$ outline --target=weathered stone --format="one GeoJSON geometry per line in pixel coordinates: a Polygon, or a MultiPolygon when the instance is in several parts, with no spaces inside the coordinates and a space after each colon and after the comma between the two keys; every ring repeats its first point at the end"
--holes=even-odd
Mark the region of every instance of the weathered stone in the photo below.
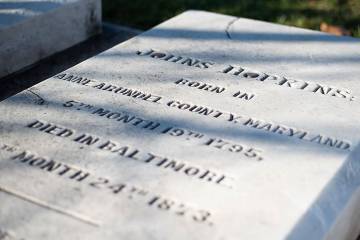
{"type": "Polygon", "coordinates": [[[32,64],[50,55],[70,47],[80,42],[85,40],[91,36],[100,32],[101,28],[101,0],[44,0],[32,1],[0,0],[0,78],[32,64]]]}
{"type": "Polygon", "coordinates": [[[0,131],[0,230],[16,239],[247,239],[327,240],[355,239],[359,230],[359,193],[360,171],[358,139],[360,128],[357,120],[360,116],[359,105],[360,42],[352,38],[331,36],[317,32],[204,12],[188,11],[140,35],[1,102],[0,131]]]}
{"type": "Polygon", "coordinates": [[[137,29],[129,28],[104,22],[103,21],[101,34],[98,34],[88,39],[65,50],[52,55],[38,62],[25,70],[10,75],[6,77],[0,78],[1,87],[0,90],[0,101],[1,101],[13,95],[55,75],[56,74],[76,65],[85,60],[117,45],[141,33],[141,31],[137,29]]]}

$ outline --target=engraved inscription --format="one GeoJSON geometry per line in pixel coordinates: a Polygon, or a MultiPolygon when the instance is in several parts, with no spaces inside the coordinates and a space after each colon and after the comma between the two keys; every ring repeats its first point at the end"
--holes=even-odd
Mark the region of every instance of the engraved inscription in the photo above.
{"type": "MultiPolygon", "coordinates": [[[[186,86],[191,88],[210,92],[218,94],[223,93],[225,92],[226,88],[224,87],[212,85],[207,83],[203,83],[199,81],[195,81],[188,79],[182,78],[180,79],[175,81],[174,83],[180,86],[186,86]]],[[[238,91],[231,95],[232,96],[240,99],[249,100],[254,99],[255,95],[255,94],[242,91],[238,91]]]]}
{"type": "Polygon", "coordinates": [[[248,93],[243,91],[238,91],[232,95],[233,97],[246,100],[250,100],[254,98],[255,96],[256,95],[252,93],[248,93]]]}
{"type": "Polygon", "coordinates": [[[255,158],[259,161],[263,160],[263,159],[260,155],[260,150],[252,148],[248,148],[243,145],[241,145],[222,140],[223,139],[217,138],[212,138],[203,144],[219,149],[220,149],[231,152],[240,153],[244,154],[247,157],[251,158],[255,158]]]}
{"type": "MultiPolygon", "coordinates": [[[[274,133],[289,137],[293,137],[297,139],[338,149],[343,150],[351,150],[351,144],[349,141],[331,136],[327,136],[319,133],[313,133],[304,130],[299,130],[295,127],[291,127],[280,124],[274,123],[270,121],[257,119],[253,117],[245,116],[238,115],[234,113],[231,113],[196,104],[188,103],[176,100],[171,100],[166,102],[165,105],[182,111],[188,111],[195,114],[199,114],[203,116],[217,119],[222,120],[226,122],[239,123],[240,125],[265,131],[265,132],[270,133],[274,133]],[[301,133],[297,132],[301,131],[301,133]]],[[[160,101],[159,100],[164,98],[155,95],[149,94],[146,96],[153,96],[152,100],[145,99],[147,101],[159,104],[165,103],[160,101]]],[[[59,78],[65,80],[68,74],[63,73],[54,77],[59,78]]],[[[91,80],[95,83],[97,81],[91,80]]],[[[139,100],[145,100],[142,98],[139,100]]]]}
{"type": "Polygon", "coordinates": [[[13,152],[17,151],[17,147],[5,144],[2,144],[2,147],[1,145],[0,150],[3,150],[9,152],[13,152]]]}
{"type": "Polygon", "coordinates": [[[125,96],[143,100],[155,103],[159,103],[162,97],[132,89],[106,83],[100,82],[102,83],[98,83],[97,81],[73,75],[65,74],[67,73],[63,73],[55,76],[55,78],[61,79],[65,81],[69,81],[70,82],[79,84],[84,86],[88,86],[97,89],[122,95],[125,96]]]}
{"type": "MultiPolygon", "coordinates": [[[[110,178],[96,176],[88,171],[73,165],[65,164],[57,160],[47,158],[26,150],[21,150],[9,157],[9,160],[14,163],[22,164],[25,166],[32,167],[55,175],[64,179],[74,181],[80,184],[86,185],[90,188],[106,192],[113,195],[120,195],[127,199],[142,202],[144,205],[157,210],[171,213],[177,216],[186,218],[198,223],[205,224],[212,226],[213,224],[211,217],[212,215],[210,211],[194,207],[190,204],[179,201],[169,197],[157,194],[138,186],[122,182],[113,182],[110,178]]],[[[71,213],[66,210],[54,208],[51,210],[60,210],[62,214],[71,213]]],[[[29,198],[33,203],[47,205],[31,198],[29,198]]],[[[16,192],[17,195],[22,196],[24,194],[16,192]]],[[[73,218],[75,216],[79,219],[79,216],[73,214],[73,218]]],[[[81,219],[84,221],[89,219],[81,219]]]]}
{"type": "Polygon", "coordinates": [[[217,93],[221,93],[225,91],[225,87],[215,86],[197,81],[190,81],[192,80],[182,78],[182,79],[175,81],[175,84],[188,86],[189,87],[198,89],[211,92],[217,93]]]}
{"type": "Polygon", "coordinates": [[[175,100],[172,100],[166,103],[167,106],[179,109],[180,110],[190,111],[190,112],[198,114],[215,118],[218,118],[224,114],[224,112],[208,107],[190,103],[183,102],[175,100]]]}
{"type": "Polygon", "coordinates": [[[345,89],[341,89],[333,86],[328,86],[321,84],[305,81],[292,79],[281,76],[273,75],[264,73],[254,70],[249,69],[244,67],[229,65],[220,72],[226,74],[230,74],[242,78],[254,80],[262,82],[275,84],[281,86],[305,91],[317,94],[346,99],[350,101],[354,101],[356,97],[351,94],[350,90],[345,89]]]}
{"type": "MultiPolygon", "coordinates": [[[[201,180],[202,181],[212,183],[229,188],[233,188],[233,178],[227,175],[186,162],[163,156],[126,144],[119,143],[113,140],[101,140],[100,137],[91,135],[87,133],[77,133],[72,141],[89,146],[95,146],[98,150],[123,157],[123,158],[155,167],[175,172],[182,175],[201,180]]],[[[58,134],[53,134],[47,129],[52,129],[56,126],[59,132],[63,132],[65,129],[75,134],[75,130],[68,129],[52,123],[47,123],[44,121],[37,120],[27,125],[28,128],[30,128],[59,137],[64,137],[58,134]]],[[[77,170],[65,165],[66,166],[55,166],[55,168],[66,168],[63,174],[72,174],[70,178],[75,178],[80,181],[87,177],[89,174],[77,170]]],[[[37,159],[31,159],[29,163],[31,165],[42,165],[47,160],[35,158],[37,159]]],[[[48,163],[52,169],[55,165],[48,163]]],[[[47,167],[47,165],[42,167],[47,167]]]]}
{"type": "MultiPolygon", "coordinates": [[[[159,122],[155,120],[146,119],[141,116],[132,114],[119,110],[114,111],[109,109],[105,109],[100,107],[90,106],[89,104],[83,103],[76,101],[72,100],[64,103],[63,106],[67,108],[73,108],[73,109],[86,111],[90,114],[97,116],[102,117],[109,120],[116,121],[116,123],[129,125],[133,127],[139,128],[145,131],[150,131],[159,134],[161,134],[187,140],[195,140],[203,146],[209,146],[209,144],[204,144],[210,141],[210,139],[217,139],[206,134],[183,128],[176,126],[171,126],[167,124],[159,122]]],[[[260,153],[263,151],[254,147],[247,147],[243,144],[237,143],[232,144],[237,145],[243,146],[244,150],[252,149],[259,154],[251,158],[251,155],[244,155],[248,158],[258,159],[265,159],[260,153]]],[[[236,151],[227,151],[231,153],[236,153],[236,151]]],[[[231,142],[223,139],[222,141],[231,142]]]]}
{"type": "Polygon", "coordinates": [[[136,54],[140,56],[148,56],[155,59],[158,59],[169,62],[181,64],[187,66],[196,67],[201,69],[205,69],[210,67],[215,64],[214,63],[210,61],[206,61],[198,59],[192,58],[193,57],[178,56],[171,54],[163,52],[155,51],[157,50],[149,49],[151,50],[143,51],[137,51],[136,54]]]}
{"type": "MultiPolygon", "coordinates": [[[[325,96],[329,96],[348,100],[349,101],[353,101],[357,98],[348,89],[344,89],[332,86],[329,86],[308,81],[298,80],[281,76],[270,74],[265,73],[255,70],[244,67],[233,65],[229,65],[225,66],[220,66],[221,70],[215,71],[225,74],[229,74],[240,78],[254,80],[261,82],[270,83],[280,86],[309,92],[325,96]]],[[[216,65],[214,62],[201,60],[189,57],[175,56],[173,54],[162,51],[152,49],[148,49],[150,50],[140,51],[140,50],[135,53],[139,56],[147,56],[156,59],[164,60],[165,61],[179,63],[183,65],[192,66],[202,69],[206,69],[212,67],[216,65]]]]}

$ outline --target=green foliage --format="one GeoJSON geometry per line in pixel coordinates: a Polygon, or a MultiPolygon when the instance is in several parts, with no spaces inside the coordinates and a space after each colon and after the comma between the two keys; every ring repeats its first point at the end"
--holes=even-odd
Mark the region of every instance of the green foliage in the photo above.
{"type": "Polygon", "coordinates": [[[147,29],[184,11],[190,9],[204,10],[236,16],[244,17],[312,29],[319,30],[320,22],[325,22],[329,24],[342,26],[346,29],[351,31],[354,36],[360,37],[360,0],[150,0],[103,0],[104,18],[109,21],[142,29],[147,29]]]}

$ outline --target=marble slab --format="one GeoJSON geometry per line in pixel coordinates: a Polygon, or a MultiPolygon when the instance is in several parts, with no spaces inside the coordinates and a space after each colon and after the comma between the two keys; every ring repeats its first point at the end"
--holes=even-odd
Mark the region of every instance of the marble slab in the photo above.
{"type": "Polygon", "coordinates": [[[41,0],[33,1],[27,0],[23,1],[17,0],[0,0],[0,78],[17,71],[55,53],[68,48],[100,32],[101,28],[101,0],[41,0]]]}
{"type": "Polygon", "coordinates": [[[227,239],[280,240],[323,240],[356,239],[359,232],[360,209],[359,188],[360,181],[359,108],[360,43],[358,39],[332,36],[318,32],[252,20],[199,11],[187,11],[132,39],[106,51],[50,78],[0,103],[0,233],[5,234],[11,239],[160,239],[223,240],[227,239]]]}

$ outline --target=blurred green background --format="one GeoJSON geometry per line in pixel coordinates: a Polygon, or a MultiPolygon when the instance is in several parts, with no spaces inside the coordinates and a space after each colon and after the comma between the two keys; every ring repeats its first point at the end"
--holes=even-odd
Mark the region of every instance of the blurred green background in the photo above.
{"type": "Polygon", "coordinates": [[[204,10],[236,16],[244,17],[306,28],[317,30],[321,29],[319,24],[324,23],[336,26],[334,30],[342,29],[350,32],[352,36],[360,37],[360,0],[266,0],[173,0],[103,0],[103,8],[104,20],[123,25],[145,30],[184,11],[189,9],[204,10]]]}

